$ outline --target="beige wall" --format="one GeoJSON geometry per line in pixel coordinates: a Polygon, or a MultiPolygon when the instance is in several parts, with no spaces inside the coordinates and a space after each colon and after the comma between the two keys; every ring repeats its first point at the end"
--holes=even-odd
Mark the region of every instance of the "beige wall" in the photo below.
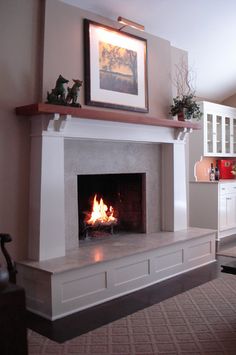
{"type": "MultiPolygon", "coordinates": [[[[44,0],[9,0],[0,2],[0,41],[1,45],[0,68],[1,73],[0,88],[0,119],[1,123],[0,138],[0,161],[1,165],[0,176],[0,232],[10,233],[14,240],[8,248],[13,258],[17,260],[25,258],[27,254],[28,215],[29,181],[29,173],[30,127],[28,118],[19,117],[14,114],[15,107],[29,104],[40,100],[42,94],[45,101],[46,92],[54,86],[56,78],[60,73],[69,79],[76,78],[84,79],[83,72],[83,42],[82,19],[87,18],[116,27],[117,23],[93,14],[62,3],[57,0],[46,0],[45,19],[45,44],[43,49],[41,45],[41,38],[44,0]]],[[[172,92],[171,73],[175,59],[179,57],[182,51],[186,56],[186,52],[173,48],[168,41],[151,35],[133,30],[129,31],[148,40],[148,74],[150,115],[162,118],[168,117],[169,106],[171,102],[172,92]]],[[[81,91],[81,103],[84,103],[83,89],[81,91]]]]}
{"type": "Polygon", "coordinates": [[[14,114],[14,107],[34,102],[38,100],[38,91],[40,87],[38,84],[38,67],[39,19],[39,1],[33,0],[8,0],[6,1],[0,1],[0,41],[1,45],[0,64],[1,79],[0,82],[0,130],[0,232],[10,233],[14,240],[9,245],[8,249],[14,259],[20,259],[25,257],[27,248],[28,216],[28,195],[29,165],[29,120],[18,117],[14,114]]]}
{"type": "Polygon", "coordinates": [[[234,94],[234,95],[228,98],[221,102],[223,105],[232,106],[232,107],[236,107],[236,94],[234,94]]]}
{"type": "MultiPolygon", "coordinates": [[[[69,80],[76,78],[84,80],[83,67],[83,18],[87,18],[115,28],[120,28],[119,24],[102,17],[75,7],[67,5],[57,0],[46,0],[45,38],[44,55],[43,84],[43,96],[46,100],[46,94],[54,85],[59,74],[61,74],[69,80]]],[[[172,63],[172,58],[179,58],[181,52],[186,56],[186,52],[173,48],[168,41],[149,34],[127,28],[126,31],[136,35],[147,39],[148,77],[149,113],[146,115],[155,116],[161,118],[168,118],[169,106],[172,100],[172,83],[171,79],[172,63]],[[177,53],[175,57],[175,50],[177,53]]],[[[84,95],[82,89],[80,102],[84,105],[84,95]]]]}

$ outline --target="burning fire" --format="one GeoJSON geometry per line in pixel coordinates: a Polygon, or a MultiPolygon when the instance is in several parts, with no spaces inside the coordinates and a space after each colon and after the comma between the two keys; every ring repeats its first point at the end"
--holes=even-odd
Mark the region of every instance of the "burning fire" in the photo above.
{"type": "Polygon", "coordinates": [[[99,202],[97,199],[97,195],[95,195],[93,201],[93,208],[91,214],[86,222],[88,224],[94,225],[97,224],[101,224],[105,225],[116,224],[118,219],[114,217],[114,210],[112,206],[109,207],[109,210],[106,204],[104,203],[102,198],[101,197],[99,202]]]}

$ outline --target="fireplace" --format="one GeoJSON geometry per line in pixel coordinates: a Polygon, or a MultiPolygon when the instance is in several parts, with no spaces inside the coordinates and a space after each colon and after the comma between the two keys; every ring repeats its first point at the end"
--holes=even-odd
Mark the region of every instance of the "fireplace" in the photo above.
{"type": "Polygon", "coordinates": [[[118,235],[124,233],[143,233],[146,231],[145,220],[145,185],[146,177],[144,173],[135,173],[127,174],[104,174],[78,175],[78,201],[79,223],[79,240],[90,239],[106,238],[112,235],[118,235]]]}
{"type": "MultiPolygon", "coordinates": [[[[45,115],[50,105],[43,105],[43,112],[32,117],[30,193],[29,257],[26,261],[18,263],[18,283],[26,289],[27,308],[49,319],[53,320],[138,289],[211,261],[214,257],[215,235],[207,231],[187,230],[185,150],[184,139],[192,124],[179,122],[172,120],[153,120],[143,117],[146,124],[139,124],[139,115],[134,123],[114,122],[113,113],[81,109],[79,118],[61,114],[45,115]],[[132,203],[141,205],[139,212],[133,214],[131,227],[124,218],[117,234],[127,234],[117,241],[116,237],[97,243],[86,243],[82,240],[78,241],[79,217],[81,213],[78,208],[79,193],[86,188],[87,180],[100,176],[108,180],[111,195],[127,194],[133,189],[132,195],[137,195],[132,203]],[[110,121],[101,120],[107,114],[112,116],[110,121]],[[93,115],[90,120],[82,117],[87,113],[93,115]],[[84,176],[84,187],[80,183],[84,176]],[[115,178],[115,184],[111,183],[111,178],[115,178]],[[137,228],[137,232],[133,232],[132,228],[137,228]],[[139,218],[141,223],[136,223],[139,218]]],[[[87,202],[96,192],[98,200],[102,197],[107,204],[119,210],[112,197],[107,198],[106,192],[100,187],[102,183],[86,196],[87,202]]],[[[131,204],[132,194],[126,202],[131,204]]],[[[91,206],[81,207],[83,212],[91,206]]],[[[60,107],[52,108],[60,111],[60,107]]]]}
{"type": "Polygon", "coordinates": [[[29,259],[40,261],[65,256],[67,251],[74,250],[79,247],[78,238],[79,231],[77,175],[108,174],[118,174],[141,173],[145,174],[145,211],[142,216],[146,219],[144,229],[146,234],[156,233],[160,231],[176,231],[187,227],[185,159],[185,136],[195,125],[191,123],[182,123],[172,120],[154,118],[102,111],[82,109],[70,109],[70,113],[64,108],[41,104],[37,104],[16,109],[18,115],[33,115],[31,122],[32,126],[30,189],[29,242],[28,255],[29,259]]]}

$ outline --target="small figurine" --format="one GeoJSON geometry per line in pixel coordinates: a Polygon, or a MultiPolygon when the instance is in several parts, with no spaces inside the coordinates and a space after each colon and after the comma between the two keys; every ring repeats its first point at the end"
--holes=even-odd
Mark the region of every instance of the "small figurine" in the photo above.
{"type": "Polygon", "coordinates": [[[66,105],[66,97],[65,99],[66,89],[64,88],[64,84],[66,84],[70,81],[61,76],[60,74],[56,82],[55,88],[51,90],[51,93],[47,92],[47,103],[52,104],[66,105]]]}
{"type": "Polygon", "coordinates": [[[69,106],[81,107],[81,105],[80,104],[76,102],[78,98],[80,87],[82,86],[83,82],[84,81],[78,80],[73,79],[74,83],[72,87],[70,89],[69,87],[67,88],[68,92],[66,98],[66,103],[69,104],[71,105],[69,106]]]}

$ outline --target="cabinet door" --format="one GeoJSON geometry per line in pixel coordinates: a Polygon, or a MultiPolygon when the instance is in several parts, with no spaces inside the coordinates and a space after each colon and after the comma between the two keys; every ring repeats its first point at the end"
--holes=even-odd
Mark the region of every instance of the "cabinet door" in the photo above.
{"type": "Polygon", "coordinates": [[[232,228],[236,226],[236,195],[232,194],[228,194],[224,196],[223,195],[220,199],[219,214],[219,227],[220,231],[232,228]]]}
{"type": "Polygon", "coordinates": [[[231,142],[231,153],[232,155],[236,155],[236,118],[232,118],[231,121],[231,128],[230,126],[231,130],[230,134],[231,142]]]}
{"type": "MultiPolygon", "coordinates": [[[[226,133],[224,125],[225,125],[225,118],[221,115],[216,115],[208,113],[207,113],[205,117],[205,123],[204,128],[206,131],[204,137],[205,135],[204,141],[205,139],[204,154],[206,156],[220,156],[222,155],[224,151],[225,141],[226,141],[225,136],[226,133]]],[[[229,127],[229,131],[230,133],[230,129],[229,127]]],[[[227,139],[230,140],[230,138],[227,139]]]]}
{"type": "Polygon", "coordinates": [[[211,114],[207,113],[204,118],[204,155],[214,155],[216,150],[216,122],[213,114],[211,114]]]}
{"type": "Polygon", "coordinates": [[[211,114],[206,114],[206,115],[204,118],[204,155],[213,154],[214,143],[213,142],[213,128],[213,115],[211,114]]]}
{"type": "Polygon", "coordinates": [[[219,230],[221,231],[227,229],[227,220],[226,213],[227,209],[226,202],[226,196],[222,196],[219,201],[220,201],[219,210],[219,230]]]}
{"type": "Polygon", "coordinates": [[[231,132],[230,128],[231,124],[231,120],[230,117],[225,117],[224,120],[224,138],[223,140],[224,144],[224,153],[227,155],[231,153],[231,132]]]}
{"type": "Polygon", "coordinates": [[[232,202],[232,208],[229,213],[229,220],[232,227],[236,227],[236,194],[232,194],[231,196],[232,202]]]}
{"type": "Polygon", "coordinates": [[[224,156],[229,157],[236,156],[236,118],[224,116],[223,131],[223,152],[224,156]]]}
{"type": "Polygon", "coordinates": [[[216,121],[216,151],[215,149],[216,156],[219,155],[221,155],[223,152],[223,141],[224,143],[223,136],[223,132],[224,120],[222,116],[217,115],[215,119],[216,121]]]}
{"type": "Polygon", "coordinates": [[[233,195],[228,195],[226,198],[226,212],[227,226],[230,228],[235,226],[235,205],[234,200],[235,200],[233,195]]]}
{"type": "Polygon", "coordinates": [[[234,118],[232,112],[227,113],[218,111],[217,113],[211,112],[204,112],[204,156],[215,156],[213,157],[222,156],[228,157],[232,156],[236,156],[236,117],[234,118]]]}

